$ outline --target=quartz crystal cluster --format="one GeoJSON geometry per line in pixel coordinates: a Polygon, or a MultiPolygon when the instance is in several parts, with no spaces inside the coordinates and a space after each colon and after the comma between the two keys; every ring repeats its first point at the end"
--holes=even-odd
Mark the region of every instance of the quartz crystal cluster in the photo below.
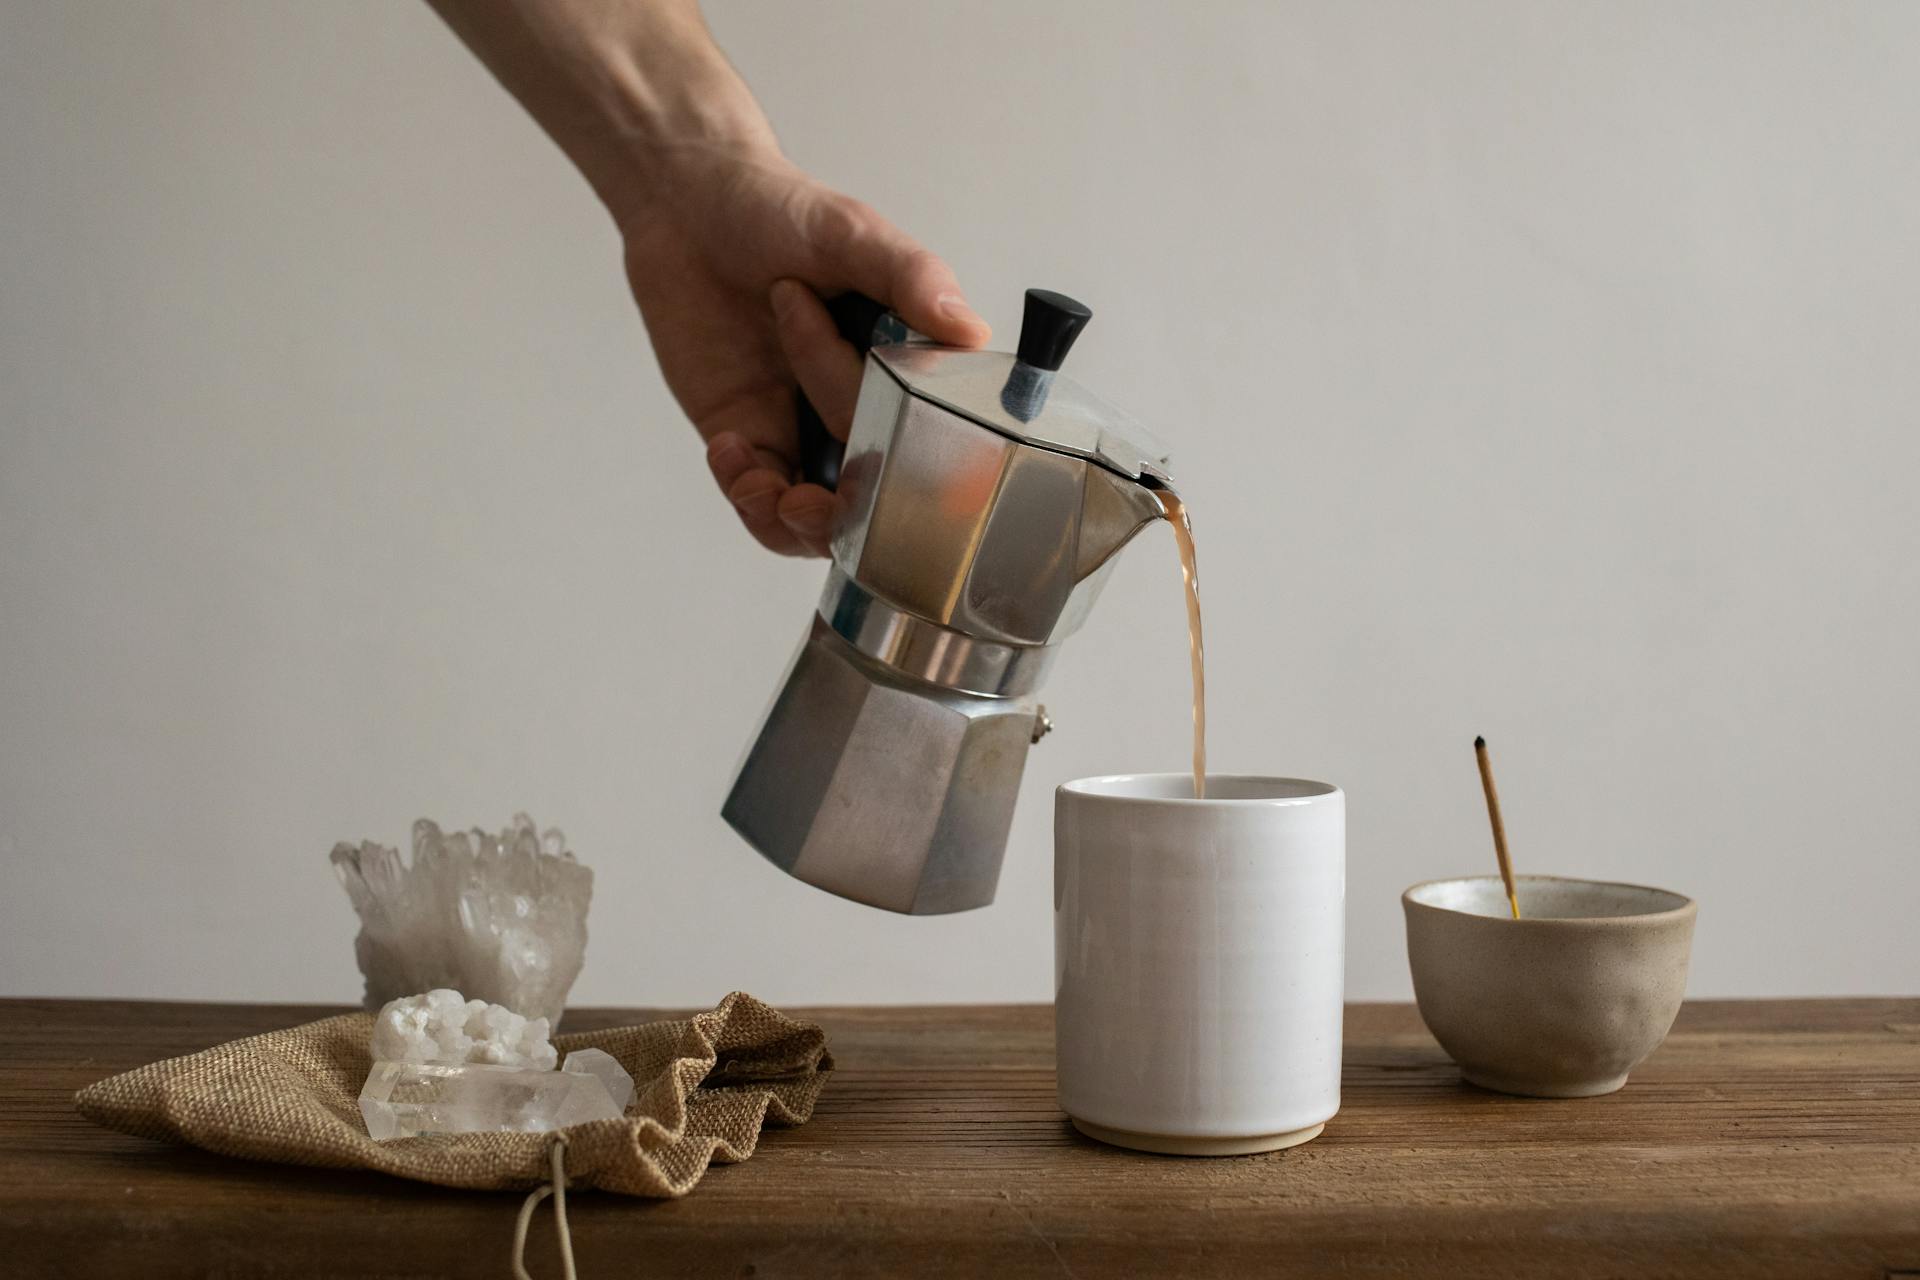
{"type": "Polygon", "coordinates": [[[473,1063],[550,1070],[557,1065],[557,1053],[547,1039],[549,1024],[544,1017],[530,1020],[501,1005],[465,999],[458,990],[440,989],[390,1002],[381,1009],[375,1021],[371,1046],[374,1060],[398,1063],[473,1063]]]}
{"type": "Polygon", "coordinates": [[[556,1071],[556,1052],[547,1041],[545,1019],[528,1019],[501,1006],[465,1000],[458,991],[441,989],[391,1002],[377,1016],[371,1046],[375,1060],[358,1102],[371,1137],[380,1140],[435,1134],[493,1131],[542,1132],[621,1116],[634,1094],[633,1079],[610,1054],[598,1049],[575,1050],[556,1071]]]}
{"type": "Polygon", "coordinates": [[[448,987],[553,1025],[559,1021],[568,992],[583,963],[593,873],[574,859],[557,828],[541,834],[523,813],[497,836],[483,831],[445,833],[426,818],[414,823],[411,866],[395,849],[368,842],[335,845],[330,859],[362,922],[355,952],[366,982],[365,1003],[369,1009],[415,993],[448,987]]]}

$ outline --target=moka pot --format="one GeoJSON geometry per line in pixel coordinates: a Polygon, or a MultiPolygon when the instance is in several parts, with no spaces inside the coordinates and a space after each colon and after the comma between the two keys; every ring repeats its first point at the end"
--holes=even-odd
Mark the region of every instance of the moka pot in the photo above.
{"type": "Polygon", "coordinates": [[[830,304],[844,335],[866,350],[863,379],[844,455],[802,402],[802,465],[806,478],[838,489],[829,573],[816,614],[732,784],[722,815],[751,846],[792,876],[847,898],[902,913],[935,914],[981,907],[993,901],[1026,755],[1051,725],[1036,696],[1063,640],[1083,624],[1122,547],[1143,527],[1165,515],[1158,491],[1169,486],[1165,451],[1137,424],[1058,371],[1091,312],[1070,297],[1030,289],[1017,353],[951,348],[922,340],[869,300],[851,294],[830,304]]]}

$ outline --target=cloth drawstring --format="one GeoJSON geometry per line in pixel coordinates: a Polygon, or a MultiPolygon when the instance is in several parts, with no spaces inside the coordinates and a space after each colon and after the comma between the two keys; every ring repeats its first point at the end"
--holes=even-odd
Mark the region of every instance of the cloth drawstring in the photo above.
{"type": "Polygon", "coordinates": [[[550,1194],[554,1200],[555,1219],[564,1280],[577,1280],[566,1208],[566,1177],[564,1167],[564,1154],[567,1143],[563,1135],[556,1134],[550,1149],[551,1181],[534,1189],[526,1198],[519,1211],[513,1242],[512,1267],[515,1280],[534,1280],[526,1269],[524,1260],[527,1234],[534,1212],[541,1201],[550,1194]]]}

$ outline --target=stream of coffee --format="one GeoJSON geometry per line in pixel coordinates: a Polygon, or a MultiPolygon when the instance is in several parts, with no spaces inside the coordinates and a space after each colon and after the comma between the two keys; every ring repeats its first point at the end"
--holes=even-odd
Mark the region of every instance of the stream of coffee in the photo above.
{"type": "Polygon", "coordinates": [[[1205,741],[1206,729],[1204,656],[1195,546],[1189,509],[1179,496],[1170,490],[1162,490],[1160,495],[1166,518],[1172,526],[1179,552],[1185,589],[1189,633],[1192,686],[1193,747],[1192,752],[1194,797],[1205,797],[1206,759],[1205,741]]]}

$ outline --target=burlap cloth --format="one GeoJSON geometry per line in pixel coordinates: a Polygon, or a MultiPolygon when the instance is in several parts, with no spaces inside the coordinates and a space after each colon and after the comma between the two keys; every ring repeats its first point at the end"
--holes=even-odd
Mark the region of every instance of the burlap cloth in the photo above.
{"type": "MultiPolygon", "coordinates": [[[[367,1133],[356,1101],[370,1069],[371,1013],[352,1013],[246,1038],[111,1077],[78,1092],[74,1102],[83,1115],[104,1126],[138,1136],[174,1140],[241,1158],[329,1168],[365,1168],[445,1186],[484,1189],[525,1189],[549,1180],[549,1133],[435,1135],[375,1142],[367,1133]]],[[[592,1046],[614,1055],[635,1079],[635,1096],[624,1117],[568,1128],[565,1169],[570,1183],[637,1195],[669,1198],[689,1192],[712,1162],[735,1163],[752,1155],[764,1124],[799,1125],[808,1119],[833,1065],[820,1027],[793,1020],[747,994],[735,992],[712,1010],[683,1021],[665,1021],[554,1038],[560,1053],[592,1046]]]]}

